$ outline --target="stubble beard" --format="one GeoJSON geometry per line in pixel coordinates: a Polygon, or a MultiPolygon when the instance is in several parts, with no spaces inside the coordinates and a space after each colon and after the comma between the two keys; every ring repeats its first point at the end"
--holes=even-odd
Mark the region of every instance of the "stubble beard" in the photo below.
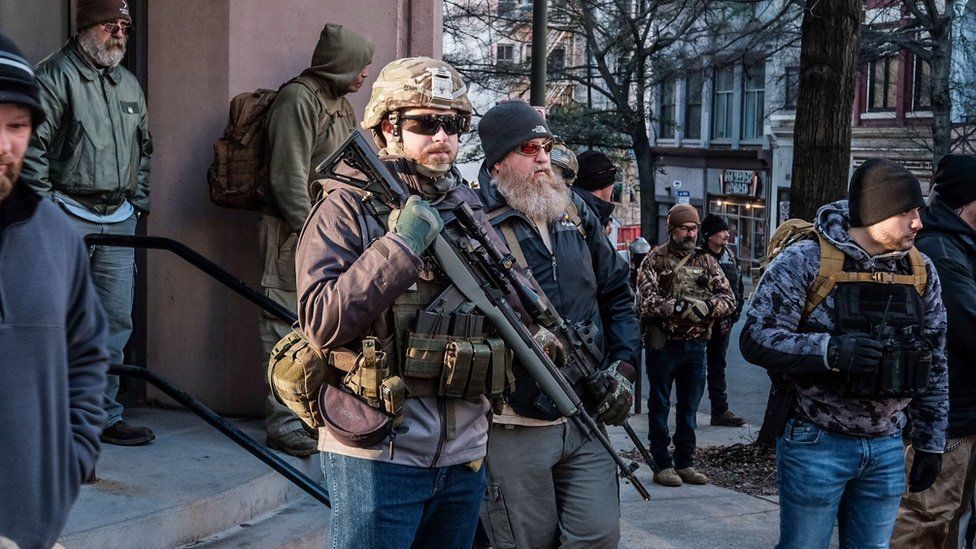
{"type": "Polygon", "coordinates": [[[533,221],[547,223],[561,219],[568,210],[571,202],[570,190],[561,179],[554,176],[551,172],[542,174],[537,177],[535,173],[531,173],[526,177],[517,175],[506,165],[502,165],[494,180],[499,192],[506,200],[508,205],[524,214],[533,221]]]}
{"type": "Polygon", "coordinates": [[[109,68],[117,66],[125,56],[127,38],[123,36],[122,38],[110,37],[104,44],[96,38],[95,33],[103,31],[96,26],[79,33],[79,44],[82,50],[99,66],[109,68]]]}
{"type": "Polygon", "coordinates": [[[19,178],[22,162],[16,162],[11,154],[0,155],[0,165],[4,165],[6,168],[0,176],[0,200],[5,199],[11,192],[15,183],[19,178]]]}

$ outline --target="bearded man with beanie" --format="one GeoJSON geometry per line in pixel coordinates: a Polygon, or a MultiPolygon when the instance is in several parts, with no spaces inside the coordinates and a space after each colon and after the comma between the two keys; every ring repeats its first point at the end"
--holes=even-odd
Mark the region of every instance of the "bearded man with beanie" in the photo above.
{"type": "Polygon", "coordinates": [[[4,357],[0,375],[0,472],[0,546],[6,537],[25,549],[53,547],[83,483],[93,473],[100,448],[98,436],[105,418],[102,402],[109,356],[106,341],[108,326],[93,285],[85,246],[59,208],[30,190],[31,182],[22,175],[22,166],[32,131],[46,120],[34,75],[19,49],[6,37],[0,34],[0,237],[3,259],[0,263],[0,353],[4,357]]]}
{"type": "MultiPolygon", "coordinates": [[[[78,0],[75,11],[78,33],[59,50],[41,62],[36,68],[41,103],[48,117],[34,132],[24,165],[24,173],[34,191],[57,204],[70,221],[76,233],[82,236],[92,233],[134,235],[138,219],[149,213],[149,181],[151,145],[146,100],[135,76],[119,64],[123,59],[132,22],[127,2],[123,0],[78,0]]],[[[135,253],[133,248],[97,246],[90,249],[92,273],[99,297],[109,319],[109,344],[111,365],[123,364],[125,347],[132,332],[132,309],[135,274],[135,253]]],[[[123,421],[123,406],[116,400],[120,382],[117,376],[110,376],[104,402],[108,416],[102,436],[102,442],[121,445],[148,444],[155,436],[150,429],[131,425],[123,421]]]]}
{"type": "Polygon", "coordinates": [[[694,468],[696,413],[706,385],[705,357],[707,342],[714,322],[732,313],[736,306],[735,297],[721,268],[713,256],[696,245],[699,228],[699,215],[697,209],[689,204],[677,204],[669,210],[667,218],[669,237],[667,242],[653,249],[645,258],[639,268],[637,279],[639,311],[647,336],[648,411],[650,451],[660,469],[654,476],[654,482],[665,486],[676,487],[685,484],[707,484],[708,478],[694,468]],[[668,419],[672,386],[676,395],[676,426],[673,439],[668,433],[668,419]],[[675,448],[673,458],[668,449],[672,441],[675,448]]]}
{"type": "MultiPolygon", "coordinates": [[[[639,348],[639,332],[627,265],[611,246],[596,215],[553,172],[549,155],[554,139],[542,114],[523,101],[508,101],[490,108],[477,124],[486,158],[481,168],[479,193],[498,235],[503,238],[521,266],[527,267],[552,306],[569,324],[590,323],[603,359],[604,376],[610,377],[612,390],[598,402],[593,402],[597,421],[618,426],[628,417],[633,401],[634,364],[639,348]]],[[[614,463],[596,439],[588,439],[572,423],[564,420],[524,367],[514,363],[515,385],[503,394],[503,402],[494,417],[486,464],[489,485],[481,517],[494,547],[571,548],[616,548],[620,539],[618,481],[614,463]]],[[[584,401],[587,397],[586,387],[577,387],[584,401]]]]}
{"type": "MultiPolygon", "coordinates": [[[[976,475],[976,336],[976,246],[976,155],[948,154],[941,159],[933,178],[934,187],[927,204],[920,212],[923,227],[916,240],[916,245],[934,264],[942,286],[942,298],[947,314],[946,352],[948,361],[949,397],[948,427],[942,469],[934,484],[925,491],[908,493],[903,496],[891,544],[895,548],[931,547],[936,548],[955,548],[959,542],[961,517],[970,507],[976,475]]],[[[906,454],[906,467],[911,471],[916,455],[915,447],[910,447],[906,454]]]]}
{"type": "MultiPolygon", "coordinates": [[[[297,307],[295,260],[295,250],[299,233],[320,190],[313,187],[318,177],[314,169],[338,148],[356,128],[356,116],[346,94],[358,92],[367,77],[374,47],[369,41],[341,25],[326,24],[322,30],[309,67],[299,75],[282,86],[267,114],[267,130],[271,189],[274,202],[261,217],[259,228],[260,249],[264,264],[261,285],[266,297],[293,311],[297,307]]],[[[268,392],[265,402],[266,445],[297,457],[307,456],[316,452],[316,439],[307,433],[298,417],[268,392]]],[[[265,367],[275,344],[291,331],[291,325],[262,310],[259,325],[265,367]]]]}
{"type": "Polygon", "coordinates": [[[711,408],[711,425],[718,426],[738,427],[745,424],[745,420],[731,412],[729,408],[726,387],[726,357],[732,329],[739,318],[744,305],[744,286],[738,260],[734,252],[728,245],[730,233],[727,222],[716,214],[709,214],[703,219],[700,230],[704,250],[715,258],[722,270],[732,290],[736,300],[736,306],[733,313],[722,318],[714,325],[708,343],[706,352],[707,370],[707,385],[711,408]]]}
{"type": "Polygon", "coordinates": [[[779,388],[796,396],[777,442],[777,484],[780,496],[780,548],[828,548],[835,522],[839,524],[839,539],[841,547],[887,547],[906,485],[902,432],[911,416],[910,439],[915,456],[906,483],[912,493],[926,490],[937,478],[945,449],[948,406],[948,381],[945,350],[946,316],[938,273],[932,262],[912,246],[922,225],[918,211],[925,205],[918,180],[907,168],[888,160],[872,159],[861,165],[852,175],[848,198],[820,207],[812,236],[785,247],[770,264],[755,289],[739,343],[745,359],[768,370],[779,388]]]}

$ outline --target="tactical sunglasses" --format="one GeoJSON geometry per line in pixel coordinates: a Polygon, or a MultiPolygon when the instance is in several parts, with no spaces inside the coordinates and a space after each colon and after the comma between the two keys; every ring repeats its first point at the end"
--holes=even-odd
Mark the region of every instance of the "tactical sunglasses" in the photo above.
{"type": "Polygon", "coordinates": [[[554,144],[554,140],[547,140],[542,143],[538,143],[533,141],[523,142],[514,149],[517,153],[527,156],[536,156],[541,150],[545,150],[548,154],[552,151],[554,144]]]}
{"type": "Polygon", "coordinates": [[[120,23],[109,22],[100,24],[104,31],[109,34],[113,35],[121,29],[121,30],[124,35],[128,35],[132,29],[132,25],[127,23],[120,23]]]}
{"type": "Polygon", "coordinates": [[[435,135],[442,128],[447,135],[457,135],[463,131],[465,124],[465,117],[459,114],[451,115],[437,115],[433,114],[413,115],[404,115],[400,114],[399,119],[403,130],[411,133],[428,136],[435,135]]]}

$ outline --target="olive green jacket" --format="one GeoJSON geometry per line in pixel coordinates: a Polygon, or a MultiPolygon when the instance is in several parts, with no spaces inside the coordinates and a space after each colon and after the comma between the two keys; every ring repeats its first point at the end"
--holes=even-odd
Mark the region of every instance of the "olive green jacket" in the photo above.
{"type": "Polygon", "coordinates": [[[369,41],[338,25],[328,24],[323,30],[313,56],[311,66],[296,79],[282,87],[267,114],[267,131],[270,155],[270,183],[275,205],[282,219],[266,215],[263,219],[263,256],[264,260],[263,287],[295,291],[294,255],[297,238],[309,213],[313,200],[318,198],[320,190],[314,183],[319,178],[314,169],[340,146],[356,128],[356,119],[352,106],[345,97],[351,84],[371,61],[374,46],[369,41]]]}
{"type": "Polygon", "coordinates": [[[75,38],[36,66],[36,76],[41,89],[40,99],[48,118],[34,130],[24,164],[24,176],[41,196],[50,196],[56,191],[69,195],[99,215],[112,213],[127,200],[140,212],[149,212],[149,163],[152,147],[145,97],[134,75],[121,66],[100,71],[79,49],[75,38]]]}

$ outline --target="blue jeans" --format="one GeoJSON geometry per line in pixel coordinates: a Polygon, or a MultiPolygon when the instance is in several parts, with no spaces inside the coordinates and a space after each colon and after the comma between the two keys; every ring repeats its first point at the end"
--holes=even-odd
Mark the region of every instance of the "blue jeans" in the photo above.
{"type": "Polygon", "coordinates": [[[705,355],[707,342],[703,339],[689,340],[668,340],[662,350],[647,352],[649,441],[651,453],[660,469],[675,467],[680,469],[694,466],[693,456],[696,445],[695,430],[697,426],[696,415],[706,382],[706,370],[705,355]],[[673,461],[668,449],[672,439],[669,435],[667,420],[670,410],[670,398],[673,384],[675,386],[676,400],[676,427],[673,441],[675,448],[673,461]]]}
{"type": "Polygon", "coordinates": [[[335,549],[435,547],[439,549],[471,549],[486,486],[485,466],[474,472],[465,464],[438,468],[413,467],[329,453],[324,462],[332,500],[331,547],[335,549]]]}
{"type": "MultiPolygon", "coordinates": [[[[89,247],[90,262],[92,278],[101,304],[107,315],[109,323],[108,347],[111,365],[122,365],[124,358],[123,351],[133,330],[132,315],[135,269],[135,252],[133,248],[105,246],[89,247]]],[[[110,224],[87,221],[66,213],[79,235],[83,237],[88,234],[108,234],[135,235],[137,219],[134,214],[124,221],[110,224]]],[[[119,377],[110,375],[106,389],[104,406],[107,413],[106,429],[122,420],[123,406],[116,400],[119,388],[119,377]]]]}
{"type": "Polygon", "coordinates": [[[839,528],[840,548],[886,548],[891,537],[901,498],[906,489],[904,447],[900,434],[870,438],[851,436],[827,431],[806,420],[790,419],[777,443],[777,483],[780,500],[780,538],[777,548],[815,549],[828,547],[836,518],[839,528]]]}

